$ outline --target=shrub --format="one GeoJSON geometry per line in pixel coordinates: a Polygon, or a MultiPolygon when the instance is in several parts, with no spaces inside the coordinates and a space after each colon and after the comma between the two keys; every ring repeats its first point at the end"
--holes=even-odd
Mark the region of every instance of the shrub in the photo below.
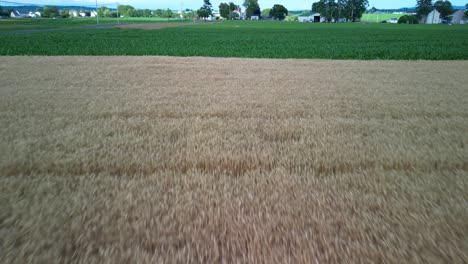
{"type": "Polygon", "coordinates": [[[418,20],[417,16],[413,15],[404,15],[398,19],[398,24],[418,24],[418,20]]]}

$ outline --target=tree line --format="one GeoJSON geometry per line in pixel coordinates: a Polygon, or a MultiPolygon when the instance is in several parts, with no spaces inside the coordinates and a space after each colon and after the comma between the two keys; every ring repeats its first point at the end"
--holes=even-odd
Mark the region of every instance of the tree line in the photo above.
{"type": "Polygon", "coordinates": [[[368,0],[321,0],[312,4],[312,12],[316,13],[320,13],[322,17],[326,19],[328,22],[344,18],[350,21],[354,22],[359,21],[363,14],[366,12],[368,4],[368,0]]]}
{"type": "MultiPolygon", "coordinates": [[[[232,2],[228,2],[219,4],[219,12],[220,16],[228,20],[239,19],[240,13],[240,6],[232,2]]],[[[258,0],[245,0],[242,5],[245,9],[245,16],[250,19],[254,16],[262,16],[259,5],[258,0]]],[[[276,4],[269,10],[269,15],[274,18],[280,20],[285,19],[288,14],[288,10],[282,5],[276,4]]],[[[197,11],[197,15],[201,18],[205,19],[211,16],[213,12],[212,7],[210,0],[204,0],[202,5],[197,11]]]]}
{"type": "MultiPolygon", "coordinates": [[[[368,4],[368,0],[320,0],[312,4],[311,11],[318,13],[328,21],[337,20],[341,18],[345,18],[354,22],[359,20],[366,11],[368,4]]],[[[258,0],[244,0],[242,5],[245,9],[245,17],[250,18],[253,16],[268,16],[280,20],[285,19],[288,14],[287,8],[279,4],[275,4],[272,8],[268,8],[261,11],[258,0]]],[[[236,19],[238,15],[235,11],[240,7],[232,2],[228,3],[221,3],[219,6],[220,16],[226,19],[236,19]]],[[[196,12],[200,17],[205,18],[210,16],[212,12],[211,5],[209,0],[204,0],[204,5],[196,12]]]]}
{"type": "MultiPolygon", "coordinates": [[[[318,2],[314,2],[311,7],[311,11],[315,13],[320,13],[323,18],[327,21],[337,20],[343,18],[353,22],[358,21],[366,11],[368,4],[368,0],[319,0],[318,2]]],[[[115,17],[119,16],[130,17],[150,17],[173,18],[180,15],[169,9],[157,9],[153,11],[146,9],[137,9],[130,5],[120,5],[116,11],[105,7],[98,8],[98,16],[103,17],[115,17]]],[[[441,14],[441,18],[446,19],[455,11],[450,1],[446,0],[439,0],[433,3],[433,0],[416,0],[416,9],[417,15],[412,21],[417,23],[417,20],[427,16],[431,11],[436,10],[441,14]]],[[[271,8],[267,8],[261,11],[257,0],[244,0],[242,5],[245,9],[245,17],[250,18],[253,16],[268,16],[280,20],[285,19],[288,14],[288,10],[282,5],[276,4],[271,8]]],[[[197,16],[203,19],[212,16],[213,10],[210,0],[203,0],[203,4],[199,9],[195,11],[187,9],[180,14],[181,17],[191,19],[197,16]]],[[[240,6],[232,2],[226,2],[219,5],[220,16],[228,20],[239,19],[240,11],[239,13],[240,6]]],[[[60,10],[55,6],[45,7],[36,9],[36,11],[41,13],[43,17],[70,17],[70,9],[64,9],[60,10]]],[[[4,10],[0,5],[0,15],[9,16],[13,9],[4,10]]],[[[466,4],[465,16],[468,16],[468,4],[466,4]]]]}

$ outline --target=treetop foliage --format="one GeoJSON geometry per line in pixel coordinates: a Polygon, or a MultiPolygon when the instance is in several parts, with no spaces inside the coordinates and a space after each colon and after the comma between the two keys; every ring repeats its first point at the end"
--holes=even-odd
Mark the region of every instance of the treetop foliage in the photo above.
{"type": "Polygon", "coordinates": [[[365,12],[368,5],[368,0],[320,0],[312,4],[312,12],[321,14],[325,18],[329,21],[333,19],[338,19],[345,18],[354,22],[359,20],[365,12]]]}
{"type": "Polygon", "coordinates": [[[275,4],[270,11],[270,15],[274,18],[280,20],[284,20],[288,14],[288,10],[282,5],[278,4],[275,4]]]}
{"type": "Polygon", "coordinates": [[[253,16],[260,16],[261,14],[260,5],[259,7],[258,0],[245,0],[243,4],[243,5],[246,9],[245,12],[247,17],[249,18],[253,16]]]}

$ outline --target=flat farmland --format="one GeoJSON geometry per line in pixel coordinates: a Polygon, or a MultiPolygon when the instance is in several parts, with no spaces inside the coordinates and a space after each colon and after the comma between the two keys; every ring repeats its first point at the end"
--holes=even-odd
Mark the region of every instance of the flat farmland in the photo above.
{"type": "Polygon", "coordinates": [[[356,61],[149,57],[1,57],[0,69],[0,263],[297,263],[466,263],[468,259],[468,118],[467,61],[356,61]]]}
{"type": "Polygon", "coordinates": [[[361,17],[361,21],[366,22],[374,22],[379,23],[383,21],[385,21],[392,18],[396,18],[398,19],[402,16],[407,14],[364,14],[362,18],[361,17]]]}
{"type": "MultiPolygon", "coordinates": [[[[267,21],[236,21],[184,23],[141,23],[113,28],[79,28],[50,32],[31,33],[11,32],[17,25],[8,22],[3,28],[0,20],[0,41],[0,55],[25,55],[70,56],[86,55],[97,56],[109,55],[114,56],[138,56],[142,55],[177,56],[232,57],[241,58],[326,59],[369,60],[468,60],[468,25],[423,25],[342,23],[336,24],[267,21]]],[[[63,18],[63,23],[73,23],[67,20],[63,18]]]]}

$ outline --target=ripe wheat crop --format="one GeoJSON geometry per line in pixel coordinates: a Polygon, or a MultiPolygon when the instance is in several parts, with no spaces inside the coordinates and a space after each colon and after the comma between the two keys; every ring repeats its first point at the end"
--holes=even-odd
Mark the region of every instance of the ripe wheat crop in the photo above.
{"type": "Polygon", "coordinates": [[[468,117],[467,62],[278,60],[150,57],[2,57],[0,72],[0,263],[392,263],[463,263],[468,261],[468,117]]]}

